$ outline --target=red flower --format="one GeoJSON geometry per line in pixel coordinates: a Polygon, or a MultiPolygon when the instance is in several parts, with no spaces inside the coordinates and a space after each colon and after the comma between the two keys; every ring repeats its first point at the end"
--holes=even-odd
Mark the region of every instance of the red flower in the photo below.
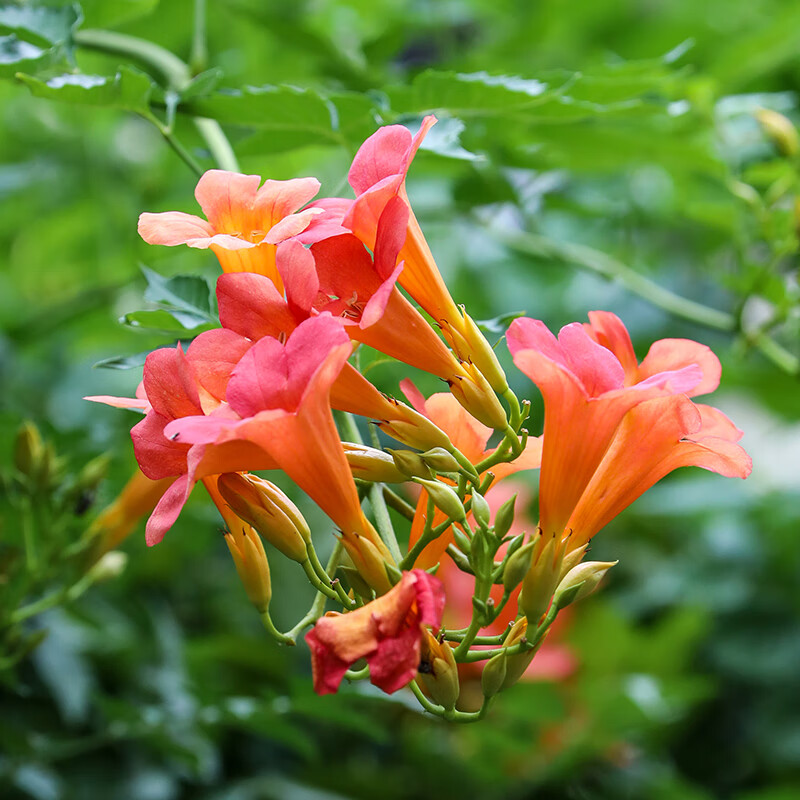
{"type": "Polygon", "coordinates": [[[306,640],[311,650],[314,688],[318,694],[336,693],[347,669],[360,659],[365,658],[369,666],[371,683],[391,694],[406,685],[415,677],[420,661],[421,644],[426,625],[439,629],[445,601],[444,593],[440,580],[421,570],[414,570],[403,574],[401,581],[385,594],[357,610],[344,614],[330,612],[318,621],[306,640]]]}

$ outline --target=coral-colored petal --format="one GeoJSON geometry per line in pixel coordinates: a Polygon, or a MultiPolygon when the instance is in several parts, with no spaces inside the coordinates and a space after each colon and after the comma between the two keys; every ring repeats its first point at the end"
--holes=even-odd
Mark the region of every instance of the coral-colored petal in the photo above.
{"type": "Polygon", "coordinates": [[[563,355],[564,361],[572,372],[580,381],[589,397],[597,397],[607,392],[621,388],[624,384],[624,371],[618,359],[611,351],[595,342],[580,323],[573,323],[561,329],[558,339],[563,355]]]}
{"type": "Polygon", "coordinates": [[[234,332],[223,328],[204,332],[194,339],[188,348],[186,356],[191,364],[196,379],[212,396],[220,401],[224,400],[228,382],[233,369],[252,345],[250,341],[234,332]]]}
{"type": "Polygon", "coordinates": [[[261,180],[259,176],[243,174],[214,169],[206,172],[202,175],[196,187],[195,196],[205,215],[215,231],[232,234],[251,230],[250,219],[255,203],[259,185],[261,180]]]}
{"type": "Polygon", "coordinates": [[[276,338],[283,334],[288,336],[298,324],[290,311],[286,301],[268,277],[254,273],[239,272],[221,275],[217,282],[217,296],[220,319],[222,326],[250,339],[257,340],[265,336],[276,338]]]}
{"type": "Polygon", "coordinates": [[[590,328],[590,333],[598,343],[610,350],[620,362],[624,370],[626,386],[635,383],[640,379],[638,375],[638,363],[628,331],[618,316],[610,312],[602,311],[590,311],[588,315],[590,322],[586,327],[590,328]]]}
{"type": "Polygon", "coordinates": [[[172,246],[183,244],[187,244],[194,247],[209,247],[210,238],[214,235],[214,229],[208,222],[196,216],[180,212],[174,212],[153,213],[145,212],[140,215],[138,223],[138,231],[143,240],[150,244],[172,246]]]}
{"type": "MultiPolygon", "coordinates": [[[[274,231],[274,226],[311,200],[319,192],[320,184],[316,178],[308,177],[286,180],[266,180],[256,194],[255,210],[265,222],[268,230],[274,231]]],[[[295,232],[305,229],[313,214],[299,218],[294,224],[306,223],[295,232]]],[[[269,239],[274,243],[283,239],[269,239]]]]}
{"type": "Polygon", "coordinates": [[[312,220],[325,214],[324,210],[310,208],[298,213],[288,215],[275,224],[267,233],[264,240],[271,244],[277,244],[298,235],[307,229],[312,220]]]}
{"type": "Polygon", "coordinates": [[[147,522],[145,534],[147,546],[153,546],[161,542],[165,534],[174,524],[187,500],[193,486],[186,475],[181,475],[162,496],[147,522]]]}
{"type": "Polygon", "coordinates": [[[707,346],[691,340],[679,339],[664,339],[654,342],[639,368],[639,379],[643,380],[657,373],[680,369],[693,364],[697,364],[702,371],[702,379],[689,393],[691,397],[710,393],[718,387],[721,375],[721,366],[718,358],[707,346]]]}
{"type": "Polygon", "coordinates": [[[191,371],[179,346],[178,348],[163,348],[155,350],[148,355],[144,367],[144,384],[147,398],[156,412],[167,418],[173,418],[195,414],[201,410],[199,396],[191,375],[191,371]]]}
{"type": "Polygon", "coordinates": [[[743,434],[725,414],[718,409],[702,404],[695,403],[695,408],[701,413],[702,426],[700,431],[692,435],[692,439],[698,440],[710,436],[724,439],[735,443],[739,441],[743,434]]]}
{"type": "Polygon", "coordinates": [[[290,240],[279,245],[276,254],[276,263],[284,284],[288,306],[295,318],[301,320],[309,316],[319,294],[320,286],[314,254],[296,240],[290,240]]]}
{"type": "Polygon", "coordinates": [[[181,474],[186,471],[186,459],[189,448],[186,444],[172,441],[166,438],[164,431],[170,420],[154,411],[150,411],[143,420],[132,428],[131,433],[135,456],[142,472],[153,481],[181,474]]]}
{"type": "Polygon", "coordinates": [[[104,404],[118,408],[146,410],[151,406],[145,397],[145,399],[131,398],[125,398],[113,396],[86,396],[81,399],[104,404]]]}

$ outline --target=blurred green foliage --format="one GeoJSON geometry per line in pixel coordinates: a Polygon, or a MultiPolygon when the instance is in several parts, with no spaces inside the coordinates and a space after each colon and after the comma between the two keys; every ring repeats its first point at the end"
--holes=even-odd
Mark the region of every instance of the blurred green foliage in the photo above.
{"type": "MultiPolygon", "coordinates": [[[[800,295],[797,259],[798,159],[765,133],[754,116],[760,107],[798,116],[800,9],[791,0],[531,3],[514,0],[301,0],[283,5],[246,0],[84,0],[0,5],[0,143],[0,243],[0,451],[3,455],[0,536],[0,605],[5,651],[18,655],[0,671],[0,793],[5,798],[131,800],[462,796],[496,797],[787,800],[800,796],[800,558],[796,542],[800,527],[800,295]],[[312,696],[307,652],[282,650],[265,640],[232,570],[212,511],[196,499],[162,545],[147,551],[139,532],[123,545],[131,557],[124,576],[9,628],[12,610],[73,586],[69,556],[96,510],[112,500],[133,469],[128,413],[83,403],[82,395],[133,392],[146,351],[197,334],[215,313],[203,288],[217,273],[212,255],[187,249],[148,248],[135,234],[140,211],[194,210],[192,169],[210,168],[225,153],[198,115],[220,122],[244,170],[275,178],[317,174],[328,196],[343,192],[349,159],[379,124],[400,121],[413,126],[429,111],[441,117],[410,172],[409,194],[454,296],[478,319],[523,311],[556,327],[603,307],[619,313],[642,348],[655,338],[685,336],[710,344],[724,361],[719,405],[742,427],[756,468],[746,484],[697,473],[679,473],[652,491],[597,538],[593,556],[622,561],[604,593],[580,606],[564,636],[579,666],[569,680],[515,686],[481,725],[455,730],[427,719],[404,699],[355,685],[332,697],[312,696]],[[52,451],[50,478],[33,483],[13,451],[23,421],[34,420],[52,451]],[[26,569],[25,516],[35,514],[41,566],[33,581],[26,569]],[[89,464],[104,453],[110,457],[108,476],[84,496],[76,493],[89,464]],[[193,275],[191,308],[176,296],[161,276],[193,275]],[[135,53],[108,30],[165,48],[135,53]]],[[[301,614],[310,600],[292,565],[274,559],[276,608],[301,614]]],[[[402,372],[377,362],[369,377],[392,391],[402,372]]],[[[532,396],[521,375],[514,375],[516,391],[532,396]]],[[[422,389],[435,392],[436,381],[419,375],[422,389]]]]}

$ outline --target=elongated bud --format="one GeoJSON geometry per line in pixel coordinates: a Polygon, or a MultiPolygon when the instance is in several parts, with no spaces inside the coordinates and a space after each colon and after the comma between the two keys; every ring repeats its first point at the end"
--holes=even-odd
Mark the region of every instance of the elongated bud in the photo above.
{"type": "Polygon", "coordinates": [[[97,562],[92,566],[87,574],[90,575],[93,582],[98,582],[115,579],[123,573],[127,564],[127,554],[121,551],[112,551],[104,553],[97,562]]]}
{"type": "Polygon", "coordinates": [[[588,548],[588,541],[587,543],[576,549],[565,554],[562,564],[559,582],[565,577],[567,573],[579,564],[582,560],[588,548]]]}
{"type": "Polygon", "coordinates": [[[519,585],[530,570],[533,553],[536,542],[532,541],[521,547],[508,558],[502,575],[504,590],[510,592],[519,585]]]}
{"type": "Polygon", "coordinates": [[[466,341],[469,355],[461,357],[473,362],[484,376],[494,391],[501,395],[509,389],[507,379],[494,351],[474,321],[464,310],[463,305],[461,309],[464,322],[461,333],[466,341]]]}
{"type": "Polygon", "coordinates": [[[379,595],[384,594],[393,587],[386,570],[387,559],[380,551],[376,545],[364,536],[352,533],[343,534],[341,540],[357,571],[368,585],[379,595]]]}
{"type": "Polygon", "coordinates": [[[506,413],[493,390],[486,379],[474,364],[462,361],[461,366],[463,374],[454,376],[448,383],[452,394],[465,409],[476,419],[485,425],[496,430],[504,430],[508,424],[506,413]]]}
{"type": "Polygon", "coordinates": [[[418,674],[431,697],[435,702],[447,709],[454,708],[459,696],[460,690],[457,667],[452,649],[447,642],[440,642],[429,630],[425,629],[423,635],[420,664],[418,674]]]}
{"type": "Polygon", "coordinates": [[[360,444],[342,442],[347,460],[354,478],[366,481],[385,483],[403,483],[409,478],[397,468],[393,459],[387,452],[360,444]]]}
{"type": "Polygon", "coordinates": [[[534,626],[538,625],[540,617],[547,609],[558,584],[565,550],[568,539],[555,536],[546,536],[540,530],[534,540],[535,544],[530,568],[522,581],[523,588],[519,602],[529,623],[534,626]]]}
{"type": "Polygon", "coordinates": [[[14,446],[14,463],[19,472],[29,477],[33,477],[38,472],[44,453],[44,444],[38,429],[33,423],[26,421],[20,427],[17,433],[14,446]]]}
{"type": "Polygon", "coordinates": [[[387,398],[388,402],[394,407],[395,415],[391,420],[380,420],[376,423],[381,430],[401,442],[409,446],[423,451],[440,446],[449,452],[454,448],[448,435],[422,414],[392,398],[387,398]]]}
{"type": "Polygon", "coordinates": [[[233,559],[238,574],[250,601],[260,613],[266,612],[271,599],[271,581],[268,561],[261,539],[252,527],[243,524],[238,526],[232,531],[225,534],[225,541],[233,559]]]}
{"type": "Polygon", "coordinates": [[[470,562],[474,569],[476,574],[480,575],[491,569],[494,550],[489,540],[490,535],[486,529],[478,529],[471,541],[470,550],[470,562]]]}
{"type": "Polygon", "coordinates": [[[762,108],[755,112],[756,117],[766,135],[770,138],[782,155],[792,157],[800,151],[800,138],[797,130],[793,123],[785,116],[773,110],[762,108]]]}
{"type": "MultiPolygon", "coordinates": [[[[535,647],[525,652],[506,656],[506,672],[502,687],[503,691],[516,684],[525,672],[544,641],[544,637],[535,647]]],[[[505,650],[519,643],[525,638],[528,628],[527,618],[523,617],[515,622],[503,645],[505,650]]]]}
{"type": "Polygon", "coordinates": [[[488,660],[482,672],[481,681],[483,694],[488,698],[492,697],[498,693],[503,687],[506,679],[507,671],[507,657],[505,653],[499,653],[488,660]]]}
{"type": "Polygon", "coordinates": [[[404,480],[415,477],[432,478],[432,474],[430,469],[418,453],[410,450],[396,450],[387,448],[397,470],[405,476],[404,480]]]}
{"type": "Polygon", "coordinates": [[[427,466],[438,472],[457,472],[461,469],[461,465],[453,455],[442,447],[436,447],[420,454],[420,456],[427,466]]]}
{"type": "Polygon", "coordinates": [[[414,481],[424,487],[433,501],[434,505],[442,511],[450,518],[457,522],[464,522],[466,519],[466,513],[463,505],[457,493],[450,487],[438,481],[414,478],[414,481]]]}
{"type": "Polygon", "coordinates": [[[489,528],[491,521],[491,514],[489,506],[487,502],[483,496],[474,490],[472,492],[472,501],[471,510],[476,521],[482,528],[489,528]]]}
{"type": "Polygon", "coordinates": [[[553,601],[562,608],[571,603],[578,602],[593,593],[597,588],[608,570],[619,562],[585,562],[571,569],[557,587],[553,601]]]}
{"type": "Polygon", "coordinates": [[[251,525],[269,542],[290,559],[302,563],[308,559],[307,544],[310,540],[310,531],[306,522],[299,510],[277,486],[256,476],[237,473],[227,473],[220,476],[218,483],[219,492],[237,516],[251,525]]]}
{"type": "Polygon", "coordinates": [[[508,534],[513,524],[515,516],[515,504],[517,497],[516,492],[513,496],[503,503],[496,513],[494,526],[496,535],[502,540],[508,534]]]}

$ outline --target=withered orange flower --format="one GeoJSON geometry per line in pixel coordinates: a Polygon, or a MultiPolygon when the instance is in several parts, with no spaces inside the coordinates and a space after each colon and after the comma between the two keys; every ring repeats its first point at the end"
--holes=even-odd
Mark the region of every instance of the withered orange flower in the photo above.
{"type": "Polygon", "coordinates": [[[405,686],[415,677],[420,661],[421,644],[426,627],[439,628],[445,601],[444,591],[438,579],[422,570],[404,572],[402,579],[390,591],[359,609],[345,614],[330,612],[320,619],[305,639],[311,649],[314,689],[319,694],[336,693],[347,669],[363,657],[369,666],[371,682],[389,694],[405,686]]]}

